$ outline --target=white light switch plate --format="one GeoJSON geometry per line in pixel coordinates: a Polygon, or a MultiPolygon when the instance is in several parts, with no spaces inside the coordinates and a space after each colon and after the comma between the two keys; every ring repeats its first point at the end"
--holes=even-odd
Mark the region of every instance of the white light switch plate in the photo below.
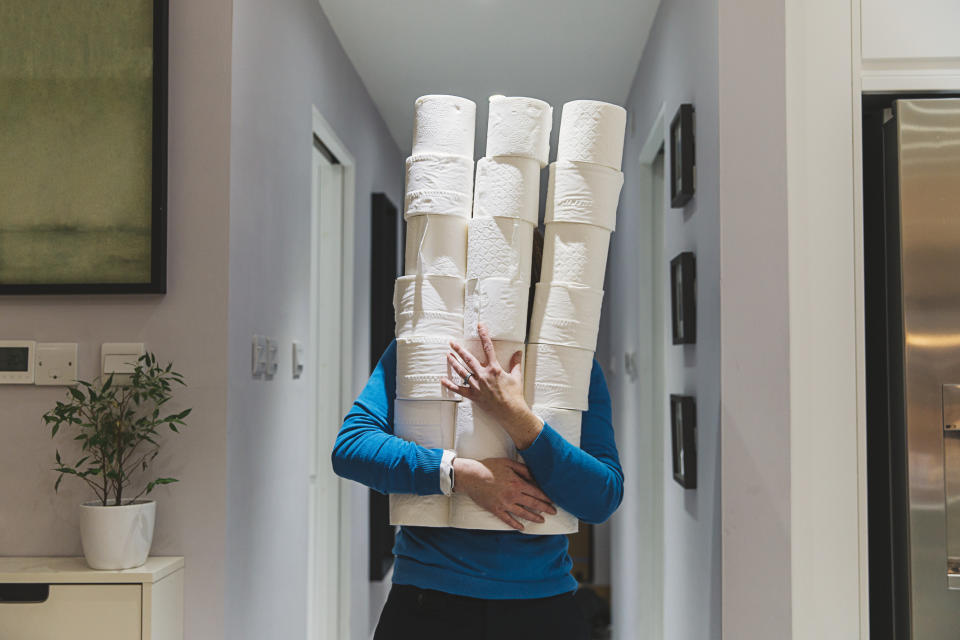
{"type": "Polygon", "coordinates": [[[266,338],[266,345],[267,360],[266,369],[266,375],[268,379],[274,378],[277,373],[279,365],[279,344],[275,338],[266,338]]]}
{"type": "Polygon", "coordinates": [[[267,341],[265,337],[254,333],[252,340],[251,364],[253,378],[259,378],[265,374],[267,366],[267,341]]]}
{"type": "Polygon", "coordinates": [[[36,350],[35,377],[35,384],[39,386],[58,385],[70,386],[74,384],[77,378],[77,361],[78,347],[77,343],[38,343],[36,350]]]}
{"type": "Polygon", "coordinates": [[[145,353],[144,343],[103,343],[101,347],[101,375],[105,378],[114,373],[114,383],[122,385],[128,383],[139,358],[145,353]]]}
{"type": "Polygon", "coordinates": [[[303,345],[298,341],[293,341],[292,346],[292,352],[293,378],[298,379],[301,377],[305,366],[305,353],[303,345]]]}

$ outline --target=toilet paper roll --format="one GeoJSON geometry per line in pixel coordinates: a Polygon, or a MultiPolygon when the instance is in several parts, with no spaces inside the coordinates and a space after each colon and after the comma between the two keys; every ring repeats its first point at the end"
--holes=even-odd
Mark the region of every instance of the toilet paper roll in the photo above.
{"type": "Polygon", "coordinates": [[[503,217],[523,219],[534,226],[538,224],[539,207],[540,165],[536,160],[528,158],[499,156],[492,158],[481,158],[476,164],[476,184],[473,205],[473,218],[503,217]]]}
{"type": "Polygon", "coordinates": [[[555,185],[555,175],[556,163],[550,163],[548,171],[548,178],[545,201],[545,222],[553,218],[553,208],[555,185]]]}
{"type": "Polygon", "coordinates": [[[557,160],[585,162],[603,165],[617,170],[621,169],[622,156],[626,121],[626,111],[622,107],[604,102],[585,100],[578,100],[564,104],[562,111],[557,151],[557,160]]]}
{"type": "Polygon", "coordinates": [[[450,527],[450,510],[451,502],[448,496],[439,494],[424,496],[409,494],[390,494],[389,499],[389,521],[392,526],[450,527]]]}
{"type": "MultiPolygon", "coordinates": [[[[582,413],[577,410],[561,409],[537,405],[531,408],[533,412],[572,445],[579,447],[580,439],[582,413]]],[[[524,528],[522,532],[531,535],[560,535],[578,532],[579,522],[574,515],[558,507],[555,515],[542,514],[544,518],[544,523],[524,522],[524,528]]],[[[522,456],[518,456],[519,461],[523,461],[522,456]]]]}
{"type": "Polygon", "coordinates": [[[415,101],[414,127],[412,155],[424,153],[448,153],[472,158],[474,154],[474,146],[476,107],[475,103],[467,99],[455,96],[443,95],[424,95],[415,101]]]}
{"type": "Polygon", "coordinates": [[[411,217],[407,222],[407,227],[405,247],[405,275],[434,275],[464,278],[467,264],[467,219],[459,217],[438,215],[426,215],[411,217]]]}
{"type": "Polygon", "coordinates": [[[472,196],[469,192],[464,192],[433,190],[422,190],[418,191],[407,192],[405,196],[405,210],[404,216],[407,221],[416,216],[433,214],[464,218],[471,218],[472,196]]]}
{"type": "Polygon", "coordinates": [[[486,157],[507,156],[516,156],[536,159],[542,168],[547,165],[549,153],[550,134],[552,127],[552,107],[547,103],[538,99],[523,97],[508,97],[498,95],[490,97],[486,146],[486,157]]]}
{"type": "Polygon", "coordinates": [[[445,276],[411,275],[397,278],[394,291],[395,329],[397,338],[419,335],[457,336],[462,334],[464,311],[464,281],[458,277],[445,276]]]}
{"type": "Polygon", "coordinates": [[[454,447],[460,457],[482,460],[486,458],[504,458],[516,459],[517,451],[511,438],[493,416],[468,400],[464,400],[456,407],[456,426],[454,440],[454,447]]]}
{"type": "Polygon", "coordinates": [[[531,277],[534,226],[525,221],[515,218],[498,218],[474,218],[468,222],[468,246],[466,271],[467,279],[500,277],[529,282],[531,277]]]}
{"type": "Polygon", "coordinates": [[[615,229],[617,206],[623,181],[622,172],[604,166],[579,162],[560,161],[551,165],[555,172],[553,196],[553,202],[549,212],[551,217],[545,218],[545,223],[558,222],[575,222],[596,225],[613,231],[615,229]]]}
{"type": "Polygon", "coordinates": [[[447,154],[425,153],[408,157],[406,161],[406,180],[405,193],[428,191],[456,192],[470,194],[473,190],[473,173],[474,167],[472,157],[447,154]]]}
{"type": "Polygon", "coordinates": [[[609,244],[610,231],[601,227],[586,224],[563,222],[555,222],[545,226],[544,252],[540,281],[549,283],[562,282],[578,284],[602,291],[609,244]]]}
{"type": "Polygon", "coordinates": [[[557,282],[541,282],[536,284],[530,324],[529,341],[533,343],[545,343],[575,347],[592,351],[596,349],[602,303],[604,291],[579,285],[557,282]]]}
{"type": "Polygon", "coordinates": [[[432,400],[460,400],[460,396],[443,387],[440,380],[444,377],[456,380],[458,378],[447,363],[447,354],[450,350],[449,341],[453,338],[434,336],[414,336],[414,337],[397,338],[396,398],[403,399],[432,400]]]}
{"type": "Polygon", "coordinates": [[[394,404],[394,435],[428,448],[453,449],[455,439],[457,402],[430,400],[411,400],[395,399],[394,404]]]}
{"type": "Polygon", "coordinates": [[[594,355],[592,351],[567,346],[544,344],[527,344],[524,386],[525,398],[529,406],[540,405],[554,408],[588,410],[589,387],[594,355]]]}
{"type": "MultiPolygon", "coordinates": [[[[523,371],[525,360],[526,345],[521,341],[492,340],[496,357],[501,366],[506,370],[514,354],[519,351],[521,354],[521,371],[523,371]]],[[[487,364],[487,357],[483,350],[481,341],[478,339],[464,339],[463,346],[483,364],[487,364]]]]}
{"type": "Polygon", "coordinates": [[[465,529],[496,531],[508,531],[513,529],[496,516],[477,504],[468,496],[462,493],[454,493],[450,498],[449,522],[451,527],[465,529]]]}
{"type": "Polygon", "coordinates": [[[529,297],[529,284],[523,281],[500,278],[469,279],[466,284],[464,310],[462,316],[463,334],[467,337],[478,338],[478,322],[484,323],[492,339],[512,341],[522,343],[526,336],[527,312],[529,297]]]}

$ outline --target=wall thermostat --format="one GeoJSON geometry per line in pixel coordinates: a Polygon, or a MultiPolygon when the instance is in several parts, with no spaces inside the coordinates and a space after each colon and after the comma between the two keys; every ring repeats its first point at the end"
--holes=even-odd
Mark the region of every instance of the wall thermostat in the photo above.
{"type": "Polygon", "coordinates": [[[0,340],[0,384],[34,384],[34,367],[36,343],[32,341],[14,340],[0,340]]]}

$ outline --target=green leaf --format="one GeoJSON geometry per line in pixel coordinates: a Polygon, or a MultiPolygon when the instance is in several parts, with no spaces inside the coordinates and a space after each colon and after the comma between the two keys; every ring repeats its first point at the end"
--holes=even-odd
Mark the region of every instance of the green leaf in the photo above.
{"type": "Polygon", "coordinates": [[[81,402],[84,401],[84,396],[80,391],[73,387],[68,387],[68,390],[70,393],[76,400],[81,402]]]}
{"type": "Polygon", "coordinates": [[[59,488],[64,476],[62,474],[60,475],[59,475],[55,483],[55,492],[58,492],[59,488]]]}
{"type": "Polygon", "coordinates": [[[59,450],[57,450],[56,453],[56,460],[57,464],[62,464],[61,460],[61,456],[59,452],[59,450]]]}

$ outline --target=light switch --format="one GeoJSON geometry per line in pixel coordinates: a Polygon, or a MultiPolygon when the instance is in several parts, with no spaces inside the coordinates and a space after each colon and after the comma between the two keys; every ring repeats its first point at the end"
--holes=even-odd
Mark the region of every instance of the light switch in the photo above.
{"type": "Polygon", "coordinates": [[[266,338],[266,350],[267,354],[266,375],[268,379],[274,378],[278,370],[279,362],[279,346],[277,340],[273,338],[266,338]]]}
{"type": "Polygon", "coordinates": [[[115,384],[129,384],[131,376],[139,359],[144,353],[144,343],[103,343],[101,347],[101,375],[105,379],[113,373],[115,384]]]}
{"type": "Polygon", "coordinates": [[[54,385],[73,385],[77,378],[77,361],[78,347],[77,343],[38,343],[36,353],[35,384],[39,386],[54,385]]]}
{"type": "Polygon", "coordinates": [[[292,346],[292,354],[293,376],[294,379],[299,379],[302,375],[305,364],[305,354],[303,345],[298,341],[293,341],[292,346]]]}
{"type": "Polygon", "coordinates": [[[251,362],[252,374],[254,378],[259,378],[265,374],[267,366],[267,347],[266,338],[261,335],[254,334],[252,340],[251,362]]]}

